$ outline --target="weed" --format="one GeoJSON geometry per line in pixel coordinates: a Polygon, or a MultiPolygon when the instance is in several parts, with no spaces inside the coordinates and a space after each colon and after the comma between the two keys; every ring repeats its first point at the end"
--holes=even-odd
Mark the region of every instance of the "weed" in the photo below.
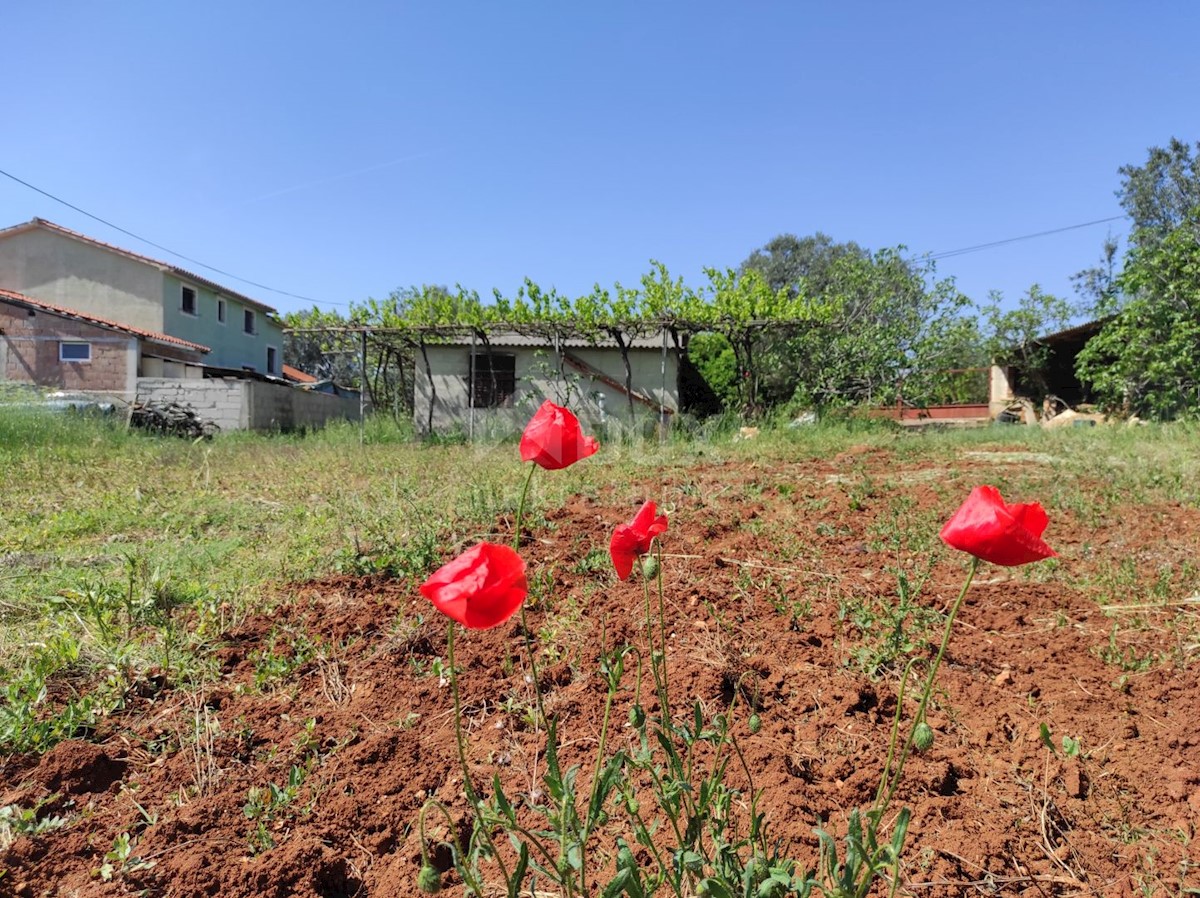
{"type": "Polygon", "coordinates": [[[42,800],[32,808],[24,808],[16,804],[0,806],[0,851],[7,849],[17,837],[24,836],[35,837],[60,828],[66,825],[67,819],[58,815],[39,817],[39,812],[43,806],[59,797],[55,795],[42,800]]]}

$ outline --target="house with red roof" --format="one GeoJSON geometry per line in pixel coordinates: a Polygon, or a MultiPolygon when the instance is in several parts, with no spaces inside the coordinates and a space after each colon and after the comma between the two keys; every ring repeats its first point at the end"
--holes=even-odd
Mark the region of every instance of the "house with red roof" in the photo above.
{"type": "MultiPolygon", "coordinates": [[[[282,377],[283,332],[274,308],[170,263],[160,261],[93,238],[37,217],[27,222],[0,230],[0,288],[73,314],[206,348],[204,366],[282,377]]],[[[161,376],[163,369],[152,362],[143,376],[161,376]]]]}
{"type": "Polygon", "coordinates": [[[131,397],[136,396],[138,376],[144,375],[199,378],[210,348],[184,339],[123,324],[43,301],[0,287],[0,380],[31,383],[71,391],[102,393],[131,397]]]}

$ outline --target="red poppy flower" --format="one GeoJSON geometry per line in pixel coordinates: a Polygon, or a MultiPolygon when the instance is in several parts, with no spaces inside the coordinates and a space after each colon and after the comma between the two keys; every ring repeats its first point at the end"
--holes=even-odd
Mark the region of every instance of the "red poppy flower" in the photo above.
{"type": "Polygon", "coordinates": [[[520,453],[523,461],[531,461],[548,470],[562,469],[595,453],[600,445],[594,437],[584,435],[575,414],[547,399],[531,419],[525,429],[520,442],[520,453]]]}
{"type": "Polygon", "coordinates": [[[502,624],[514,614],[527,596],[528,588],[524,560],[511,548],[504,545],[482,542],[463,553],[437,570],[419,587],[420,591],[443,614],[471,629],[488,629],[502,624]]]}
{"type": "Polygon", "coordinates": [[[941,530],[941,539],[952,547],[996,564],[1010,566],[1022,565],[1057,555],[1041,538],[1049,519],[1039,503],[1006,505],[995,486],[977,486],[941,530]]]}
{"type": "Polygon", "coordinates": [[[665,515],[656,516],[656,505],[654,501],[646,501],[630,523],[618,525],[615,529],[610,542],[610,555],[619,580],[625,580],[630,576],[635,560],[649,552],[653,539],[667,530],[669,521],[665,515]]]}

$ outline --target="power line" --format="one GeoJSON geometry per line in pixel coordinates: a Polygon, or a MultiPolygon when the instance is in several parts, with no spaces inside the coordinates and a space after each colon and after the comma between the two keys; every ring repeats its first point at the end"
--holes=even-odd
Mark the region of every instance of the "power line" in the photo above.
{"type": "Polygon", "coordinates": [[[130,231],[89,212],[34,185],[29,183],[6,171],[0,169],[0,174],[26,187],[91,219],[143,243],[197,266],[219,274],[224,277],[273,293],[316,304],[346,306],[351,304],[317,299],[272,287],[237,275],[175,251],[130,231]]]}
{"type": "Polygon", "coordinates": [[[1114,216],[1053,229],[956,249],[929,254],[921,258],[928,260],[937,260],[975,252],[1021,241],[1028,240],[1124,219],[1129,216],[1123,215],[1114,216]]]}

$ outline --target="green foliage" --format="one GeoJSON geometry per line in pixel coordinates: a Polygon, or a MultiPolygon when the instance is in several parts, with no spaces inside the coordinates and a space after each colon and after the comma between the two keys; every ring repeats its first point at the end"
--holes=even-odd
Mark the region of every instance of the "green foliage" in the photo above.
{"type": "Polygon", "coordinates": [[[1091,339],[1077,358],[1076,371],[1081,381],[1088,383],[1097,400],[1107,408],[1158,420],[1200,416],[1200,209],[1161,239],[1139,241],[1127,256],[1125,267],[1116,282],[1127,299],[1125,307],[1091,339]]]}
{"type": "Polygon", "coordinates": [[[791,234],[779,235],[754,252],[742,263],[741,271],[757,271],[773,290],[785,289],[794,297],[803,291],[813,295],[823,295],[834,280],[834,270],[837,263],[844,258],[867,260],[871,254],[854,242],[836,243],[829,235],[819,232],[801,239],[791,234]]]}
{"type": "Polygon", "coordinates": [[[16,804],[0,806],[0,851],[4,850],[19,836],[36,837],[60,828],[66,825],[67,819],[58,815],[39,816],[42,807],[59,796],[55,795],[41,801],[31,808],[24,808],[16,804]]]}
{"type": "MultiPolygon", "coordinates": [[[[1117,193],[1122,206],[1133,222],[1133,243],[1143,248],[1152,248],[1187,221],[1194,218],[1193,210],[1200,206],[1200,152],[1193,155],[1193,146],[1172,137],[1166,148],[1150,147],[1146,162],[1141,166],[1127,165],[1118,169],[1123,181],[1117,193]]],[[[1194,149],[1200,151],[1200,142],[1194,149]]]]}
{"type": "Polygon", "coordinates": [[[1018,369],[1025,391],[1036,390],[1036,395],[1030,397],[1040,401],[1050,389],[1046,379],[1046,370],[1051,358],[1050,348],[1038,342],[1038,338],[1063,329],[1068,326],[1075,312],[1071,304],[1065,300],[1043,291],[1034,283],[1019,300],[1015,308],[1005,310],[1002,296],[994,290],[989,296],[989,301],[981,309],[984,325],[984,347],[988,356],[999,364],[1012,366],[1018,369]]]}
{"type": "Polygon", "coordinates": [[[912,381],[904,390],[906,397],[919,403],[934,393],[934,381],[921,378],[946,368],[958,368],[978,357],[973,330],[965,314],[967,301],[948,280],[926,284],[933,272],[912,265],[897,248],[870,255],[848,251],[834,256],[822,270],[820,280],[801,281],[801,291],[814,298],[811,306],[820,311],[814,326],[788,334],[775,333],[763,367],[769,372],[765,386],[767,395],[779,401],[793,400],[825,408],[865,403],[876,404],[894,402],[902,381],[912,381]]]}
{"type": "Polygon", "coordinates": [[[688,356],[704,379],[721,401],[722,405],[728,408],[736,407],[738,399],[738,369],[733,349],[726,337],[718,333],[701,333],[693,336],[688,343],[688,356]]]}

